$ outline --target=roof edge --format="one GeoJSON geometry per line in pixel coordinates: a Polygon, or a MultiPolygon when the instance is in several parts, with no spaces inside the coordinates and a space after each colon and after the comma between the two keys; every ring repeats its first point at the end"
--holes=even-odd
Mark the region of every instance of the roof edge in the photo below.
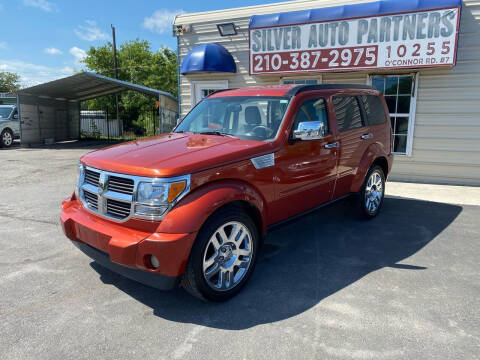
{"type": "Polygon", "coordinates": [[[415,12],[432,10],[436,9],[462,6],[462,0],[423,0],[405,1],[377,0],[375,1],[330,6],[331,4],[321,7],[317,7],[309,9],[286,11],[275,13],[252,15],[248,24],[249,29],[280,26],[331,21],[361,17],[383,16],[389,14],[415,12]]]}
{"type": "MultiPolygon", "coordinates": [[[[178,99],[170,93],[160,90],[133,83],[128,82],[112,78],[91,72],[84,71],[70,76],[54,80],[19,90],[17,93],[19,95],[32,95],[32,90],[38,91],[40,89],[44,86],[51,86],[57,83],[67,82],[72,79],[85,77],[89,77],[94,79],[99,80],[105,83],[116,85],[126,90],[131,90],[149,94],[154,96],[158,96],[160,95],[168,97],[178,102],[178,99]]],[[[99,95],[92,94],[93,96],[89,98],[94,98],[103,95],[99,94],[99,95]]],[[[77,98],[67,99],[69,100],[78,100],[83,99],[79,97],[77,98]]],[[[121,89],[118,91],[122,91],[121,89]]]]}
{"type": "MultiPolygon", "coordinates": [[[[318,6],[319,0],[293,0],[289,1],[284,1],[257,5],[234,7],[210,11],[195,12],[178,14],[175,18],[173,25],[181,25],[199,22],[199,23],[217,21],[226,18],[231,18],[250,17],[253,11],[259,10],[260,13],[265,14],[270,14],[272,7],[285,7],[291,5],[300,5],[299,10],[307,9],[312,6],[318,6]],[[248,11],[247,15],[232,16],[232,13],[239,11],[248,11]],[[205,16],[207,16],[211,19],[206,20],[200,19],[205,16]],[[201,18],[197,20],[196,17],[201,18]]],[[[352,3],[347,0],[343,0],[342,3],[352,3]]],[[[329,6],[327,1],[325,1],[325,7],[329,6]]],[[[363,2],[373,0],[359,0],[363,2]]]]}

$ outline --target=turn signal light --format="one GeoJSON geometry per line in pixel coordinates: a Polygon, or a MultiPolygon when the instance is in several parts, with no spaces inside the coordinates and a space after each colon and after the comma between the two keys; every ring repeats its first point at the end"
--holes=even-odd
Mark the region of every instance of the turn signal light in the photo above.
{"type": "Polygon", "coordinates": [[[184,181],[180,181],[182,182],[172,183],[170,186],[168,196],[168,202],[171,202],[175,200],[179,194],[181,194],[184,190],[186,186],[186,182],[184,181]]]}

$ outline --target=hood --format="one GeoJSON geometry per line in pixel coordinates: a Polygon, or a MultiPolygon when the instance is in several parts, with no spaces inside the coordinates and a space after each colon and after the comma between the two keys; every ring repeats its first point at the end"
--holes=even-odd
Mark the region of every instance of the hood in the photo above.
{"type": "Polygon", "coordinates": [[[273,143],[240,139],[236,138],[210,135],[179,133],[172,133],[128,142],[91,152],[82,157],[81,161],[88,166],[108,171],[139,176],[160,177],[172,177],[196,172],[261,155],[272,151],[273,143]]]}

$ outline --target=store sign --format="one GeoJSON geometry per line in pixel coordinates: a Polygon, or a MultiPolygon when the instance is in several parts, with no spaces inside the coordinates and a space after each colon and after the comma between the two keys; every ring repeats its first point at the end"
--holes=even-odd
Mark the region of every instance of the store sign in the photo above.
{"type": "Polygon", "coordinates": [[[250,52],[250,74],[255,74],[315,72],[322,71],[347,71],[369,69],[411,68],[445,66],[453,66],[455,63],[460,12],[460,8],[454,8],[368,17],[364,18],[263,28],[249,28],[250,52]]]}

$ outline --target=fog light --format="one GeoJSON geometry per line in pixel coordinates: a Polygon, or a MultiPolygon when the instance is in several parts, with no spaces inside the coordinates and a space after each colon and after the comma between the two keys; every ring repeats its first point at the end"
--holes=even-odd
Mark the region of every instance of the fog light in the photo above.
{"type": "Polygon", "coordinates": [[[154,206],[140,205],[136,205],[135,208],[135,215],[139,217],[153,220],[161,218],[161,216],[165,213],[168,208],[168,206],[154,206]]]}
{"type": "Polygon", "coordinates": [[[152,266],[154,269],[158,268],[160,264],[159,265],[159,261],[157,257],[153,255],[151,255],[150,258],[150,262],[152,266]]]}

